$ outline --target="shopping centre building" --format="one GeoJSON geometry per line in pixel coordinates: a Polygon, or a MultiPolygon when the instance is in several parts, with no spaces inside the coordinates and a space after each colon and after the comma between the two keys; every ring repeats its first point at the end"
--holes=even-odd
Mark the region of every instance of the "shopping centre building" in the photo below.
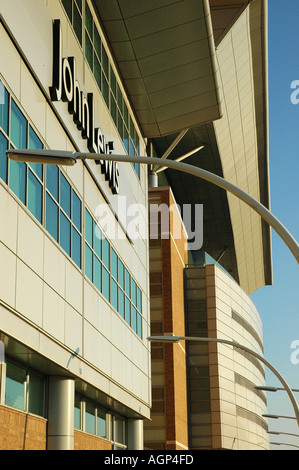
{"type": "Polygon", "coordinates": [[[272,280],[270,229],[248,206],[209,183],[181,172],[135,163],[83,160],[71,166],[12,161],[6,154],[7,149],[47,149],[176,159],[190,153],[188,162],[224,177],[269,207],[267,75],[267,1],[259,0],[206,0],[119,1],[111,0],[13,0],[0,2],[0,209],[3,221],[0,230],[0,449],[230,449],[267,449],[266,397],[254,387],[264,383],[264,369],[251,356],[223,345],[164,345],[147,341],[151,334],[183,334],[194,336],[224,337],[244,344],[262,354],[262,324],[249,295],[272,280]],[[151,222],[151,207],[157,203],[175,206],[172,216],[179,222],[181,236],[175,239],[171,219],[168,237],[163,237],[158,223],[158,237],[148,237],[156,222],[151,222]],[[194,208],[201,205],[202,243],[191,243],[192,225],[178,208],[194,208]]]}

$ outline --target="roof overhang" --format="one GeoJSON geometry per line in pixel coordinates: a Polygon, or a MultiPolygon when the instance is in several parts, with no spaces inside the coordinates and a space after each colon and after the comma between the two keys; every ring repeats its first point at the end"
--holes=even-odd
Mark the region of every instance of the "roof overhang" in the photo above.
{"type": "Polygon", "coordinates": [[[144,136],[150,138],[163,136],[219,119],[222,115],[213,32],[210,11],[209,0],[140,0],[136,1],[118,0],[92,0],[105,31],[144,136]]]}
{"type": "MultiPolygon", "coordinates": [[[[248,147],[248,151],[241,153],[237,147],[239,134],[234,133],[231,141],[232,147],[225,148],[219,139],[215,129],[221,127],[227,139],[233,135],[227,117],[232,116],[225,112],[221,120],[192,128],[183,137],[168,158],[176,159],[203,144],[204,148],[190,157],[187,162],[223,177],[245,190],[268,208],[270,208],[268,154],[268,108],[267,75],[267,19],[266,0],[255,0],[246,4],[248,11],[244,11],[244,1],[238,12],[231,10],[230,18],[239,18],[241,12],[247,15],[248,27],[248,44],[251,44],[246,54],[252,57],[251,62],[252,85],[251,94],[253,103],[251,113],[252,119],[250,128],[255,135],[255,149],[248,147]],[[242,181],[242,176],[246,168],[256,175],[250,180],[242,181]],[[235,180],[231,180],[230,167],[236,176],[235,180]],[[255,194],[251,194],[255,187],[259,188],[255,194]],[[240,159],[237,165],[233,156],[240,159]],[[229,148],[233,149],[229,155],[229,148]]],[[[270,228],[264,221],[248,213],[248,219],[244,222],[246,208],[232,206],[232,201],[224,191],[207,182],[173,170],[167,170],[160,177],[160,185],[171,185],[176,200],[179,205],[202,203],[204,207],[204,233],[203,250],[208,252],[216,260],[221,256],[220,264],[228,271],[247,293],[252,293],[263,285],[272,284],[272,261],[270,228]],[[262,247],[259,255],[253,256],[253,250],[258,246],[262,247]]],[[[162,157],[176,137],[176,135],[154,139],[156,153],[162,157]]],[[[226,110],[228,98],[224,88],[223,106],[226,110]]],[[[245,119],[248,114],[244,115],[244,122],[240,117],[240,126],[245,130],[245,119]]],[[[226,27],[223,16],[223,32],[230,22],[229,16],[226,27]]],[[[217,54],[222,47],[224,36],[218,46],[217,54]]],[[[213,16],[212,6],[217,1],[211,0],[211,11],[213,16]]],[[[221,68],[218,74],[223,78],[221,68]]],[[[226,1],[226,7],[232,2],[226,1]]],[[[244,106],[240,100],[240,109],[244,106]]],[[[231,67],[236,67],[232,62],[231,67]]]]}
{"type": "Polygon", "coordinates": [[[210,0],[210,8],[213,25],[213,29],[215,45],[217,46],[225,36],[242,13],[245,9],[253,0],[210,0]]]}
{"type": "MultiPolygon", "coordinates": [[[[268,208],[269,202],[267,87],[266,0],[131,0],[93,0],[94,7],[105,32],[144,137],[152,139],[158,157],[164,155],[182,131],[189,129],[168,157],[174,159],[205,143],[205,148],[188,159],[188,163],[194,164],[226,178],[226,169],[224,159],[215,134],[215,125],[221,123],[224,118],[225,99],[219,86],[222,81],[222,76],[218,67],[218,50],[236,22],[249,6],[250,37],[254,88],[255,124],[258,154],[256,183],[260,186],[259,200],[268,208]]],[[[236,222],[226,193],[209,183],[172,170],[165,170],[166,175],[178,204],[205,203],[204,249],[216,259],[221,255],[221,263],[248,293],[265,284],[272,284],[271,237],[269,227],[262,221],[262,233],[258,242],[264,250],[256,270],[263,273],[264,279],[249,287],[242,279],[249,276],[246,264],[240,271],[240,249],[235,243],[236,222]]],[[[249,256],[251,250],[245,245],[241,249],[249,256]]]]}

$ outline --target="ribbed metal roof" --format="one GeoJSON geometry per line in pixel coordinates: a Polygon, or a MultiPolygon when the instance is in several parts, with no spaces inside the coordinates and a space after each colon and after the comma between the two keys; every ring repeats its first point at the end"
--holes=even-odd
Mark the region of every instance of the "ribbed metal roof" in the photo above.
{"type": "MultiPolygon", "coordinates": [[[[167,158],[174,159],[205,143],[205,148],[188,158],[188,163],[194,164],[224,177],[243,189],[269,207],[268,138],[267,65],[267,0],[130,0],[92,0],[104,29],[144,136],[151,139],[158,156],[162,156],[180,132],[185,129],[189,129],[167,158]],[[246,57],[250,79],[243,74],[242,57],[246,57]],[[229,54],[230,47],[237,52],[236,61],[233,53],[229,54]],[[242,31],[247,33],[240,40],[233,35],[240,36],[242,31]],[[251,99],[250,112],[245,115],[249,109],[246,100],[251,99]],[[242,98],[242,87],[249,93],[242,98]],[[234,34],[230,36],[235,24],[234,34]],[[241,23],[245,17],[246,24],[241,23]]],[[[173,170],[165,170],[165,176],[172,189],[178,205],[204,203],[204,250],[216,259],[221,255],[221,263],[248,294],[264,285],[272,283],[271,239],[269,227],[245,208],[237,204],[222,190],[202,180],[173,170]]]]}

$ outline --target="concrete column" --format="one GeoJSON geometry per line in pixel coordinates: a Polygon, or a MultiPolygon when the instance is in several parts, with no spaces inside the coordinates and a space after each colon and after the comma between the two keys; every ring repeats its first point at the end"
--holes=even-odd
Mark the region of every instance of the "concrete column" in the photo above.
{"type": "Polygon", "coordinates": [[[144,446],[143,431],[143,420],[139,419],[128,419],[128,450],[143,450],[144,446]]]}
{"type": "Polygon", "coordinates": [[[75,384],[74,380],[66,377],[54,376],[49,376],[49,395],[48,418],[47,449],[50,450],[74,450],[74,406],[75,384]]]}

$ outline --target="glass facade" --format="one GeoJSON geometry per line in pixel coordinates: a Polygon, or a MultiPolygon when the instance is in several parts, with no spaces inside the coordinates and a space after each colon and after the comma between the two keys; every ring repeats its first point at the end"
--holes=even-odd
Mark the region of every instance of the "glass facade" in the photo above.
{"type": "MultiPolygon", "coordinates": [[[[64,259],[64,267],[72,266],[72,272],[77,272],[78,278],[86,287],[88,278],[98,292],[98,300],[104,306],[105,298],[111,307],[111,314],[120,315],[123,321],[118,317],[118,321],[135,339],[142,338],[142,295],[140,287],[126,266],[111,243],[102,233],[91,212],[87,210],[84,199],[85,191],[80,192],[72,181],[71,174],[60,166],[19,162],[15,162],[7,158],[6,151],[11,148],[40,149],[47,147],[46,137],[37,130],[39,126],[30,119],[31,111],[23,107],[8,84],[10,80],[9,76],[0,80],[0,186],[19,214],[26,215],[22,222],[39,227],[35,235],[41,243],[45,241],[64,259]]],[[[60,0],[72,24],[74,32],[79,42],[104,98],[127,152],[134,155],[139,153],[139,139],[131,117],[93,17],[89,14],[84,0],[60,0]]],[[[48,388],[48,378],[31,371],[24,364],[27,358],[19,364],[14,363],[12,357],[6,363],[6,374],[1,405],[17,409],[6,412],[17,416],[17,410],[47,418],[47,401],[51,392],[48,388]]],[[[74,410],[75,428],[110,441],[115,449],[126,449],[127,425],[126,419],[100,407],[97,403],[76,396],[74,410]]],[[[49,311],[49,321],[44,320],[39,329],[51,332],[53,344],[55,339],[64,342],[69,348],[68,340],[59,336],[59,332],[55,328],[56,316],[49,311]]],[[[67,329],[63,318],[64,312],[60,310],[56,312],[59,317],[57,323],[67,329]]],[[[77,317],[79,308],[70,312],[67,320],[70,325],[72,315],[77,317]]],[[[42,317],[44,304],[36,305],[36,310],[42,317]]],[[[119,383],[119,387],[123,387],[122,377],[115,379],[115,384],[119,383]]],[[[60,301],[65,300],[62,292],[55,292],[60,301]]],[[[57,359],[54,352],[49,359],[53,365],[57,359]]],[[[139,165],[133,165],[139,178],[139,165]]],[[[128,385],[128,392],[133,394],[135,389],[128,385]]],[[[30,367],[43,367],[34,362],[30,367]]],[[[31,308],[31,295],[28,295],[28,302],[31,308]]],[[[124,402],[124,407],[130,407],[130,402],[124,402]]],[[[48,279],[49,291],[53,285],[48,279]]],[[[39,280],[46,282],[39,273],[39,280]]],[[[32,267],[28,260],[28,272],[32,267]]],[[[55,280],[55,264],[53,263],[54,278],[55,280]]],[[[99,390],[94,389],[96,398],[99,390]]],[[[74,342],[77,331],[71,339],[74,342]]],[[[49,308],[56,309],[54,303],[49,308]]],[[[98,376],[103,372],[98,368],[98,376]]],[[[32,322],[33,329],[37,326],[32,322]]],[[[69,339],[73,332],[69,333],[69,339]]]]}
{"type": "MultiPolygon", "coordinates": [[[[86,0],[60,0],[63,6],[82,49],[86,60],[98,86],[124,145],[126,152],[130,155],[139,155],[140,151],[138,134],[132,118],[129,111],[120,86],[117,79],[112,65],[110,62],[106,49],[101,38],[101,32],[95,21],[91,8],[86,0]]],[[[132,163],[138,177],[140,177],[140,164],[132,163]]]]}
{"type": "Polygon", "coordinates": [[[81,269],[81,234],[82,202],[57,166],[8,161],[5,151],[9,148],[24,148],[41,149],[45,146],[12,97],[0,82],[0,87],[5,100],[0,105],[0,177],[29,210],[39,223],[43,224],[52,237],[58,242],[63,249],[75,262],[81,269]]]}
{"type": "Polygon", "coordinates": [[[45,416],[45,382],[44,378],[9,361],[6,361],[5,402],[6,405],[31,413],[41,416],[45,416]]]}
{"type": "Polygon", "coordinates": [[[126,419],[119,416],[115,415],[110,411],[103,408],[94,402],[76,393],[75,398],[75,404],[74,417],[75,429],[106,439],[112,442],[112,448],[122,450],[126,448],[126,419]]]}
{"type": "Polygon", "coordinates": [[[2,99],[0,103],[0,177],[10,188],[65,252],[84,273],[87,277],[141,339],[142,337],[142,295],[141,290],[108,240],[104,236],[88,210],[83,210],[83,203],[70,182],[58,166],[16,162],[8,159],[5,152],[9,148],[43,148],[43,143],[24,114],[0,81],[0,92],[2,99]],[[83,267],[82,240],[83,223],[85,223],[85,234],[84,253],[85,261],[83,267]]]}
{"type": "Polygon", "coordinates": [[[85,208],[85,274],[111,305],[130,326],[141,339],[142,337],[142,295],[141,290],[110,243],[104,235],[89,211],[85,208]]]}

